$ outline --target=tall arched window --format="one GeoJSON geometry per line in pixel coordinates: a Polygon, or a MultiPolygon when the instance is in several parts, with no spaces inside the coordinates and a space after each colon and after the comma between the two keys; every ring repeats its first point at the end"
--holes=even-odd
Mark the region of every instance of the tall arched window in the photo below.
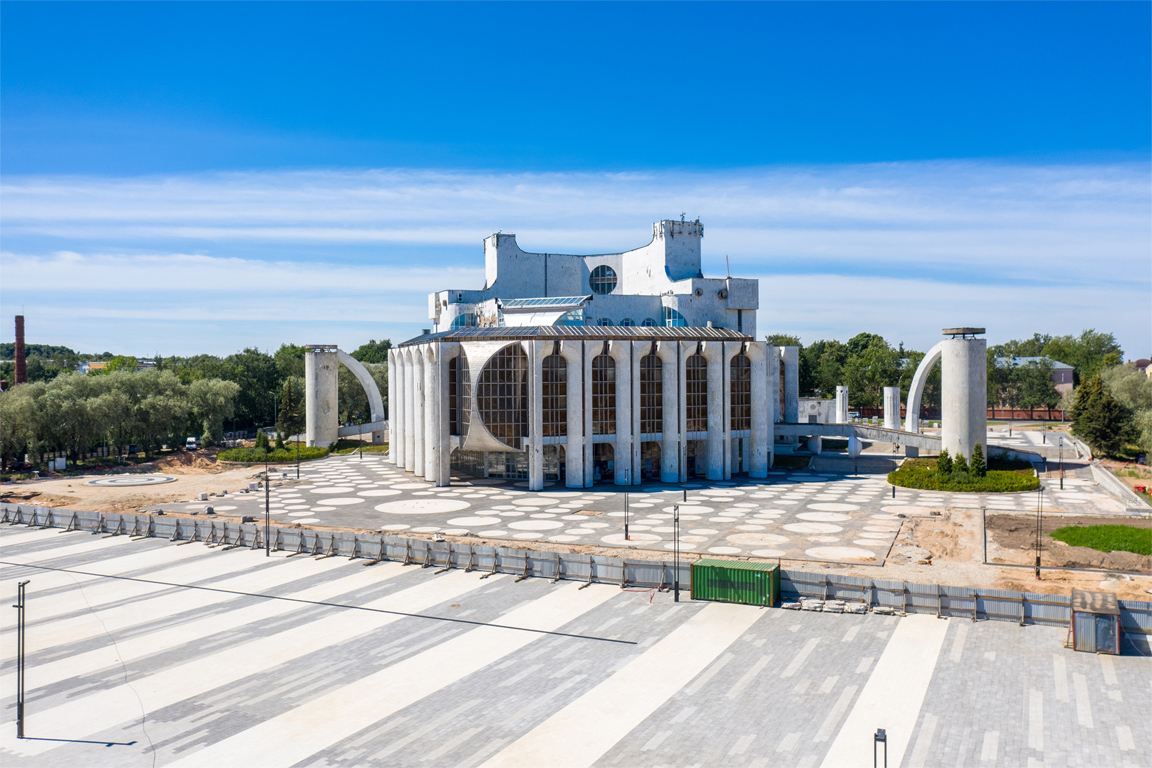
{"type": "Polygon", "coordinates": [[[602,353],[592,360],[592,406],[593,434],[616,434],[616,380],[615,361],[607,354],[602,353]]]}
{"type": "Polygon", "coordinates": [[[687,432],[704,432],[708,430],[707,407],[708,384],[707,369],[707,362],[703,356],[697,353],[690,356],[686,362],[686,381],[685,388],[687,432]]]}
{"type": "Polygon", "coordinates": [[[567,361],[556,353],[544,358],[542,364],[543,436],[565,436],[567,424],[566,390],[567,386],[567,361]]]}
{"type": "Polygon", "coordinates": [[[475,327],[477,324],[476,314],[472,313],[464,313],[455,317],[452,321],[449,329],[453,330],[470,327],[475,327]]]}
{"type": "Polygon", "coordinates": [[[471,393],[471,385],[468,366],[466,357],[462,353],[449,359],[449,414],[450,430],[449,434],[467,437],[469,422],[469,405],[471,393]]]}
{"type": "Polygon", "coordinates": [[[735,430],[750,430],[751,422],[751,364],[749,358],[743,354],[738,354],[731,360],[730,371],[730,429],[735,430]]]}
{"type": "Polygon", "coordinates": [[[527,356],[518,342],[503,348],[489,359],[476,383],[476,401],[480,416],[490,433],[497,439],[512,448],[520,450],[528,433],[528,404],[527,381],[528,363],[527,356]]]}
{"type": "Polygon", "coordinates": [[[687,322],[683,315],[676,309],[669,307],[663,307],[663,323],[665,327],[687,327],[687,322]]]}
{"type": "Polygon", "coordinates": [[[641,432],[647,434],[661,433],[663,429],[662,394],[662,362],[656,354],[648,354],[641,358],[640,371],[640,388],[641,432]]]}

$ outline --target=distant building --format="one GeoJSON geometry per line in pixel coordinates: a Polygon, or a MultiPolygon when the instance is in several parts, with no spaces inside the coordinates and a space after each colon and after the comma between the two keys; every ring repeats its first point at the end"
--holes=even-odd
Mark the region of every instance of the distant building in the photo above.
{"type": "Polygon", "coordinates": [[[85,362],[81,363],[77,366],[77,370],[86,374],[91,372],[106,369],[109,363],[106,361],[93,361],[89,362],[85,362]]]}
{"type": "Polygon", "coordinates": [[[1152,360],[1142,358],[1136,360],[1132,363],[1137,372],[1142,373],[1151,378],[1152,378],[1152,360]]]}
{"type": "Polygon", "coordinates": [[[1025,357],[1007,357],[997,358],[996,364],[1001,367],[1013,366],[1018,367],[1031,364],[1037,365],[1046,361],[1052,365],[1052,379],[1058,393],[1063,394],[1072,390],[1073,386],[1073,366],[1042,356],[1029,356],[1025,357]]]}

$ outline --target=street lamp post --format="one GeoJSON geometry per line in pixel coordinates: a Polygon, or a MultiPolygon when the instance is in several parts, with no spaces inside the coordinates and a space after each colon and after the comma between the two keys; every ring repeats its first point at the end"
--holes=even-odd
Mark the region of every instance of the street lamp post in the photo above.
{"type": "Polygon", "coordinates": [[[296,443],[296,479],[299,480],[300,478],[300,444],[299,435],[296,443]]]}
{"type": "Polygon", "coordinates": [[[1037,505],[1036,551],[1035,558],[1035,571],[1036,579],[1040,580],[1042,541],[1042,499],[1043,487],[1038,488],[1037,505]]]}
{"type": "Polygon", "coordinates": [[[17,726],[17,739],[25,739],[24,730],[25,686],[24,676],[25,658],[25,588],[29,581],[25,580],[18,582],[18,602],[14,607],[18,610],[17,639],[17,710],[16,714],[17,726]]]}
{"type": "Polygon", "coordinates": [[[1064,472],[1062,458],[1062,435],[1058,439],[1058,455],[1059,467],[1060,489],[1064,490],[1064,472]]]}
{"type": "Polygon", "coordinates": [[[630,541],[629,532],[629,495],[626,489],[625,494],[624,525],[625,541],[630,541]]]}
{"type": "Polygon", "coordinates": [[[674,520],[673,518],[674,529],[674,602],[679,602],[679,594],[680,590],[679,577],[679,558],[680,538],[679,525],[680,527],[679,505],[674,505],[674,520]]]}
{"type": "Polygon", "coordinates": [[[265,543],[266,557],[270,557],[270,543],[269,539],[270,531],[270,475],[269,466],[266,460],[266,468],[264,481],[265,487],[265,500],[266,504],[265,517],[265,543]]]}

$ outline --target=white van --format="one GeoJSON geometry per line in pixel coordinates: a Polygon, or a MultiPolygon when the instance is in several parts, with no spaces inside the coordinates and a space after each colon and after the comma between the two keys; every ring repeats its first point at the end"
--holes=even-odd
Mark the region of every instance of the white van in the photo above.
{"type": "Polygon", "coordinates": [[[201,448],[200,439],[197,437],[188,437],[185,446],[186,450],[197,450],[201,448]]]}

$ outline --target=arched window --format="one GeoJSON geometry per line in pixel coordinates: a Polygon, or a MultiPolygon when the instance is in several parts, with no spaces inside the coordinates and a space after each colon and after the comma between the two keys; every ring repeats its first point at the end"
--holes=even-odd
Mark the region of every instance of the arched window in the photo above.
{"type": "Polygon", "coordinates": [[[708,430],[707,407],[708,384],[707,369],[707,362],[703,356],[697,353],[690,356],[686,362],[686,377],[685,388],[687,432],[704,432],[708,430]]]}
{"type": "Polygon", "coordinates": [[[661,433],[663,428],[662,419],[662,362],[656,354],[648,354],[641,358],[640,373],[640,388],[641,432],[647,434],[661,433]]]}
{"type": "Polygon", "coordinates": [[[542,395],[543,411],[542,416],[544,436],[566,436],[567,416],[566,401],[567,361],[557,353],[544,358],[542,362],[542,395]]]}
{"type": "Polygon", "coordinates": [[[666,327],[687,327],[687,322],[683,315],[676,309],[668,307],[663,307],[663,325],[666,327]]]}
{"type": "Polygon", "coordinates": [[[558,318],[554,324],[556,326],[581,326],[585,325],[585,311],[583,307],[569,311],[558,318]]]}
{"type": "Polygon", "coordinates": [[[517,450],[521,450],[528,431],[528,359],[520,344],[516,343],[503,348],[489,359],[476,383],[476,403],[481,418],[491,434],[506,445],[517,450]]]}
{"type": "Polygon", "coordinates": [[[602,353],[592,360],[592,382],[593,434],[616,434],[616,396],[615,361],[607,354],[602,353]]]}
{"type": "Polygon", "coordinates": [[[449,407],[450,435],[458,435],[466,437],[468,433],[469,417],[469,406],[471,385],[468,366],[466,357],[462,353],[449,359],[449,407]]]}
{"type": "Polygon", "coordinates": [[[655,320],[651,318],[646,318],[641,322],[641,326],[646,327],[654,327],[658,325],[655,320]]]}
{"type": "Polygon", "coordinates": [[[450,330],[460,329],[470,327],[475,327],[477,324],[476,314],[472,313],[464,313],[455,317],[452,321],[450,326],[450,330]]]}
{"type": "Polygon", "coordinates": [[[601,318],[597,321],[599,326],[612,326],[613,324],[612,320],[608,318],[601,318]]]}
{"type": "Polygon", "coordinates": [[[617,284],[617,277],[615,271],[609,266],[605,265],[601,265],[592,270],[589,279],[590,287],[593,293],[603,295],[611,293],[615,288],[617,284]]]}
{"type": "Polygon", "coordinates": [[[635,326],[635,322],[630,318],[625,318],[621,320],[620,325],[624,327],[631,327],[635,326]]]}
{"type": "Polygon", "coordinates": [[[732,358],[730,369],[730,429],[735,430],[750,430],[751,422],[751,366],[749,358],[743,354],[739,354],[732,358]]]}

